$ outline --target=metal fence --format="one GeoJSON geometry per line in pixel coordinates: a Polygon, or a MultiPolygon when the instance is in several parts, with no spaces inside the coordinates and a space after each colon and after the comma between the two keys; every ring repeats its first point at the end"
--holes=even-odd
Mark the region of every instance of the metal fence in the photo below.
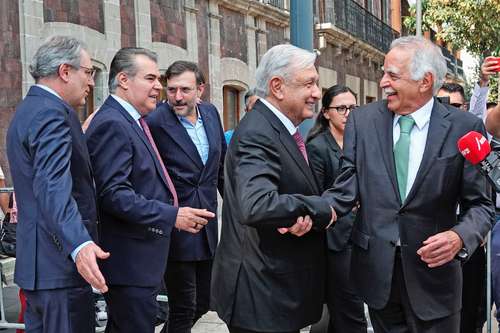
{"type": "Polygon", "coordinates": [[[268,4],[272,6],[276,7],[283,10],[289,10],[289,0],[258,0],[262,3],[268,4]]]}
{"type": "Polygon", "coordinates": [[[326,21],[360,39],[383,52],[387,52],[392,41],[399,37],[399,33],[393,29],[353,0],[325,0],[325,6],[326,10],[325,17],[326,21]]]}

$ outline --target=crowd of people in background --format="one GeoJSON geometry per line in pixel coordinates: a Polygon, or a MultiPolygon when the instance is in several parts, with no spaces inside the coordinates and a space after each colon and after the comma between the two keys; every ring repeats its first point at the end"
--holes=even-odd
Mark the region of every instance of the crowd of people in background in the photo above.
{"type": "MultiPolygon", "coordinates": [[[[480,332],[491,309],[486,304],[486,269],[485,238],[493,225],[492,254],[500,253],[500,203],[483,176],[460,155],[456,141],[471,130],[500,138],[500,106],[487,101],[490,77],[500,72],[500,64],[492,57],[485,58],[468,104],[462,86],[445,81],[446,63],[438,47],[421,37],[396,38],[385,58],[380,86],[386,99],[361,106],[356,95],[348,86],[337,84],[321,92],[315,54],[288,44],[273,46],[260,60],[255,75],[256,86],[245,94],[245,114],[236,128],[224,132],[217,107],[200,99],[205,89],[205,77],[195,62],[175,61],[161,74],[156,53],[144,48],[121,48],[110,63],[107,100],[81,125],[76,115],[95,83],[90,50],[78,39],[56,35],[41,44],[29,68],[35,82],[17,108],[7,134],[7,152],[16,198],[0,192],[0,206],[5,215],[13,209],[18,220],[15,279],[27,300],[24,316],[27,332],[95,332],[93,288],[103,295],[107,305],[107,332],[154,332],[155,326],[164,324],[162,332],[187,333],[208,310],[216,311],[231,333],[293,333],[320,320],[325,303],[328,310],[328,332],[368,332],[365,304],[375,333],[392,332],[480,332]],[[298,125],[314,116],[318,101],[322,101],[313,126],[304,140],[298,125]],[[218,192],[223,199],[220,236],[217,216],[218,192]],[[158,294],[168,294],[168,303],[157,302],[158,294]],[[163,88],[167,99],[158,102],[163,88]]],[[[500,257],[492,255],[493,299],[500,306],[500,257]]],[[[0,168],[0,188],[6,187],[4,174],[0,168]]]]}

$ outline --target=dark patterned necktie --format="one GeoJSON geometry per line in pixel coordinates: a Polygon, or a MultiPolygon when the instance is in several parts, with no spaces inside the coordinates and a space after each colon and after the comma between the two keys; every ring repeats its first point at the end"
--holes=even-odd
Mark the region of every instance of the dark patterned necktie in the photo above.
{"type": "Polygon", "coordinates": [[[163,162],[156,145],[151,134],[149,127],[146,122],[143,118],[140,118],[139,121],[144,131],[144,132],[154,151],[160,164],[167,182],[168,187],[173,197],[174,205],[176,207],[178,207],[178,197],[173,183],[163,162]]]}
{"type": "Polygon", "coordinates": [[[299,131],[297,130],[293,136],[294,139],[297,145],[307,164],[308,164],[308,159],[305,144],[303,139],[299,131]]]}

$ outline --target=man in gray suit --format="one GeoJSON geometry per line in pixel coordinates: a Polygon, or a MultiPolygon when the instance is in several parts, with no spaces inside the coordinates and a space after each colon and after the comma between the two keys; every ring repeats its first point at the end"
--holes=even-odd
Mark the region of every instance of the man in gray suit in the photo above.
{"type": "Polygon", "coordinates": [[[393,41],[384,63],[384,74],[379,85],[387,96],[386,100],[361,107],[350,115],[345,129],[343,169],[334,186],[324,196],[331,199],[332,206],[339,215],[347,214],[359,200],[360,206],[352,234],[353,247],[351,275],[359,294],[368,305],[375,332],[459,332],[462,283],[461,260],[465,260],[483,240],[490,228],[493,211],[485,180],[474,166],[464,160],[457,147],[457,140],[471,130],[484,132],[483,124],[479,118],[439,103],[433,96],[442,84],[446,71],[446,64],[439,48],[427,40],[416,37],[404,37],[393,41]],[[457,220],[456,211],[460,202],[461,212],[457,220]]]}

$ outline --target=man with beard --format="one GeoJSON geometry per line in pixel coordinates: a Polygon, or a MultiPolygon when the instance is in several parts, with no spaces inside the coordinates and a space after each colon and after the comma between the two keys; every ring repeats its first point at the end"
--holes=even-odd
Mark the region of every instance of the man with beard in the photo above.
{"type": "MultiPolygon", "coordinates": [[[[218,111],[212,104],[203,102],[197,105],[197,99],[203,94],[205,81],[203,74],[195,63],[184,61],[176,61],[166,70],[167,85],[166,89],[168,101],[160,106],[146,118],[148,122],[162,159],[172,178],[179,198],[179,204],[216,212],[217,208],[217,188],[222,196],[223,184],[223,166],[226,148],[223,131],[218,111]]],[[[194,234],[179,230],[173,230],[171,237],[169,258],[165,279],[169,300],[169,319],[163,330],[177,333],[190,332],[193,325],[209,308],[211,267],[218,239],[218,228],[216,216],[198,233],[194,234]]]]}

